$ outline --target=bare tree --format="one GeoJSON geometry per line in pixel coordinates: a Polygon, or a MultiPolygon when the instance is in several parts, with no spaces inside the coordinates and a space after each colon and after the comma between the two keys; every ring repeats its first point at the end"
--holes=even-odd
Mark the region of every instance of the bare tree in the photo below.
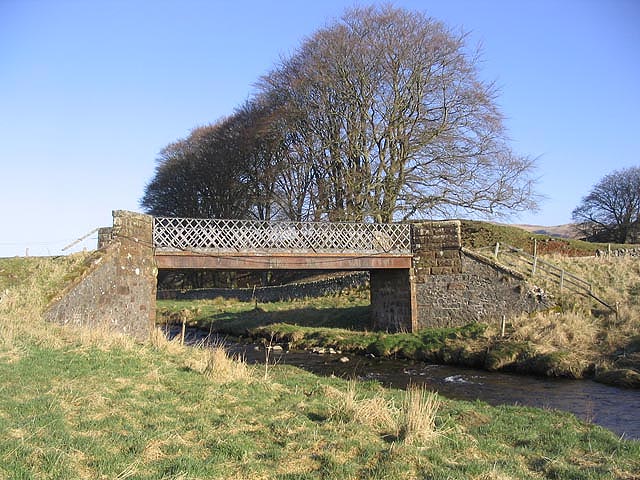
{"type": "Polygon", "coordinates": [[[495,103],[496,93],[494,86],[480,81],[476,68],[478,57],[467,53],[466,34],[452,32],[441,23],[418,13],[386,6],[352,9],[338,22],[318,31],[307,40],[292,57],[284,60],[278,68],[262,78],[259,85],[262,92],[281,101],[284,106],[281,110],[291,141],[289,151],[304,150],[313,160],[311,171],[315,185],[313,201],[316,215],[338,220],[371,220],[384,222],[416,215],[449,213],[457,209],[494,213],[529,209],[535,206],[532,185],[533,160],[513,154],[508,145],[501,115],[495,103]]]}
{"type": "Polygon", "coordinates": [[[237,110],[233,118],[235,129],[238,135],[237,143],[239,148],[237,161],[243,165],[246,170],[246,174],[243,181],[248,186],[251,203],[251,210],[252,216],[259,220],[271,220],[280,216],[280,208],[278,200],[277,188],[278,180],[281,175],[284,164],[282,160],[285,155],[285,147],[284,140],[274,126],[277,121],[276,113],[273,105],[259,96],[247,102],[237,110]]]}
{"type": "Polygon", "coordinates": [[[226,119],[215,124],[194,129],[188,137],[171,144],[161,151],[154,177],[146,187],[141,206],[151,215],[210,218],[245,218],[250,214],[252,196],[247,180],[247,168],[243,162],[244,158],[239,149],[239,135],[232,119],[226,119]]]}
{"type": "Polygon", "coordinates": [[[581,232],[590,240],[595,241],[623,243],[640,241],[640,167],[632,167],[617,171],[603,177],[581,201],[580,205],[573,210],[572,217],[577,222],[581,232]]]}

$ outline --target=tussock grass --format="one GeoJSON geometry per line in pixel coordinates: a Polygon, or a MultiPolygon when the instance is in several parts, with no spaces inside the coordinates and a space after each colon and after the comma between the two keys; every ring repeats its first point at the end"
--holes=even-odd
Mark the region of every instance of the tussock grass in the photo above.
{"type": "Polygon", "coordinates": [[[411,386],[406,392],[403,404],[403,408],[398,430],[400,438],[407,444],[412,445],[429,445],[442,434],[436,426],[436,417],[441,406],[437,393],[428,390],[421,386],[411,386]]]}
{"type": "Polygon", "coordinates": [[[206,364],[203,373],[206,377],[221,383],[240,381],[251,381],[253,378],[253,372],[242,358],[235,356],[230,356],[227,351],[223,346],[215,346],[206,348],[205,353],[206,364]]]}
{"type": "Polygon", "coordinates": [[[513,331],[510,337],[517,341],[529,341],[536,345],[541,352],[563,350],[581,350],[587,353],[596,354],[601,327],[596,319],[591,316],[575,312],[539,312],[532,315],[523,314],[511,319],[510,325],[513,331]]]}
{"type": "Polygon", "coordinates": [[[329,397],[334,399],[331,409],[331,418],[347,423],[352,422],[357,422],[374,429],[378,432],[383,433],[387,433],[391,432],[395,434],[397,430],[397,420],[398,410],[390,400],[380,395],[365,397],[358,394],[356,381],[352,380],[348,382],[345,392],[331,388],[327,393],[329,397]]]}
{"type": "Polygon", "coordinates": [[[181,344],[179,336],[169,340],[161,328],[156,328],[150,338],[150,346],[159,351],[171,355],[185,357],[185,367],[201,374],[205,377],[217,383],[242,382],[251,382],[257,379],[255,368],[247,364],[243,357],[230,354],[223,343],[213,343],[203,342],[194,346],[186,346],[181,344]]]}
{"type": "Polygon", "coordinates": [[[348,423],[356,422],[374,430],[382,435],[391,436],[398,439],[406,445],[429,446],[443,433],[436,423],[436,418],[441,407],[441,402],[436,392],[429,391],[423,386],[412,386],[405,391],[399,408],[394,401],[379,393],[373,395],[365,396],[358,393],[357,384],[354,380],[348,382],[347,387],[343,392],[332,387],[326,391],[328,397],[332,399],[331,418],[341,422],[348,423]]]}

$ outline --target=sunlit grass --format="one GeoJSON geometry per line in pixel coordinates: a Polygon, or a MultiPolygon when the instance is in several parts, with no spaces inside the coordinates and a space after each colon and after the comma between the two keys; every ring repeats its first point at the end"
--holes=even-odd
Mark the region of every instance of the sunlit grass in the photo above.
{"type": "Polygon", "coordinates": [[[3,277],[0,360],[0,478],[133,478],[148,479],[207,478],[318,479],[449,478],[453,479],[514,478],[594,479],[633,478],[640,469],[640,442],[625,441],[596,426],[584,424],[569,414],[514,407],[493,408],[484,404],[452,401],[424,392],[387,390],[374,383],[347,382],[334,378],[320,378],[291,366],[271,365],[268,378],[230,357],[222,350],[186,347],[157,334],[145,345],[105,332],[91,332],[44,323],[39,316],[46,305],[38,297],[64,283],[65,268],[73,268],[73,259],[69,265],[59,269],[35,262],[20,279],[3,277]]]}

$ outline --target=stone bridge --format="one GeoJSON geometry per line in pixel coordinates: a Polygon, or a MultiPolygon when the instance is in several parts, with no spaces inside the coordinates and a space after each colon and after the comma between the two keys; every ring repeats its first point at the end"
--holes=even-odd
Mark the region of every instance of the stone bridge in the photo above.
{"type": "Polygon", "coordinates": [[[111,328],[145,339],[155,324],[155,305],[158,269],[274,270],[283,269],[368,271],[370,275],[372,329],[413,332],[428,327],[458,326],[474,321],[498,321],[503,316],[537,308],[535,297],[529,296],[525,278],[463,248],[459,221],[431,221],[397,224],[306,222],[259,222],[232,220],[162,218],[124,211],[113,211],[113,227],[100,229],[98,247],[91,269],[50,306],[46,315],[52,321],[111,328]]]}

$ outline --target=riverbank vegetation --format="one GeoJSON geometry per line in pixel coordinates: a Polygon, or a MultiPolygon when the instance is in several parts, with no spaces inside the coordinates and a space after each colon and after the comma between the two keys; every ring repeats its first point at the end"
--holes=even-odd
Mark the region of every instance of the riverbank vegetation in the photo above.
{"type": "Polygon", "coordinates": [[[63,285],[69,272],[82,268],[84,259],[81,255],[57,259],[0,259],[0,445],[0,478],[272,478],[295,479],[332,478],[426,478],[483,479],[536,478],[633,479],[640,469],[640,442],[620,439],[605,429],[579,421],[570,414],[522,407],[492,407],[479,402],[452,401],[417,389],[406,392],[384,389],[374,382],[354,383],[335,378],[320,378],[291,366],[271,365],[268,370],[231,359],[219,348],[187,347],[166,340],[160,333],[144,345],[122,336],[44,323],[40,318],[48,297],[63,285]]]}

